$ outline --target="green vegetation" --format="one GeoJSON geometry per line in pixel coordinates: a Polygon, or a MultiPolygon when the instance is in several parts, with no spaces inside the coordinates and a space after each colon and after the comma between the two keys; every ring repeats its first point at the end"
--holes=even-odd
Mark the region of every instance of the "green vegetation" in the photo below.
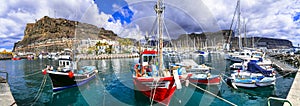
{"type": "Polygon", "coordinates": [[[7,52],[6,50],[2,50],[4,51],[0,52],[0,54],[11,55],[12,55],[12,52],[7,52]]]}
{"type": "Polygon", "coordinates": [[[126,39],[120,39],[117,41],[121,44],[120,45],[126,46],[133,45],[133,42],[128,38],[124,38],[126,39]]]}

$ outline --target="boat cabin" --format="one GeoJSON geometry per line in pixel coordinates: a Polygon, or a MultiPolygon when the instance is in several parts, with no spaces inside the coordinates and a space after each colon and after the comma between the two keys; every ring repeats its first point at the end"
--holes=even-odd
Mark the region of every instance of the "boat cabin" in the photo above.
{"type": "Polygon", "coordinates": [[[149,65],[150,62],[153,61],[151,62],[155,61],[152,59],[155,59],[157,56],[157,51],[153,50],[147,50],[143,51],[141,59],[142,61],[142,65],[145,66],[149,65]]]}
{"type": "Polygon", "coordinates": [[[67,72],[71,70],[72,68],[72,62],[69,60],[65,59],[61,59],[60,58],[59,63],[58,71],[62,71],[67,72]]]}

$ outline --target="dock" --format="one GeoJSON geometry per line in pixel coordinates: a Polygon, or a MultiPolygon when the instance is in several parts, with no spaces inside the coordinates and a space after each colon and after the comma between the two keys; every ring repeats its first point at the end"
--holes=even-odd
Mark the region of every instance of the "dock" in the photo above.
{"type": "Polygon", "coordinates": [[[269,58],[272,62],[272,64],[280,70],[284,72],[293,72],[294,70],[294,72],[298,71],[298,69],[286,63],[282,62],[279,60],[273,58],[269,58]]]}
{"type": "MultiPolygon", "coordinates": [[[[292,85],[289,92],[287,97],[286,99],[290,102],[291,102],[293,106],[300,106],[300,101],[299,103],[300,99],[300,94],[299,96],[300,92],[300,74],[299,69],[295,77],[292,85]]],[[[290,106],[289,104],[285,103],[284,106],[290,106]]]]}
{"type": "MultiPolygon", "coordinates": [[[[300,70],[284,62],[282,62],[279,60],[273,58],[269,58],[272,62],[274,66],[275,66],[280,70],[284,72],[296,72],[296,76],[295,76],[294,80],[287,97],[285,100],[287,100],[294,106],[300,106],[300,94],[299,96],[300,92],[300,72],[299,72],[300,70]]],[[[284,106],[289,106],[291,105],[286,102],[285,101],[284,106]]]]}
{"type": "MultiPolygon", "coordinates": [[[[7,78],[9,77],[3,78],[0,76],[0,101],[1,105],[6,106],[17,106],[15,102],[15,100],[10,90],[10,87],[7,81],[7,78]]],[[[2,73],[6,73],[7,76],[7,73],[5,72],[0,72],[2,73]]]]}

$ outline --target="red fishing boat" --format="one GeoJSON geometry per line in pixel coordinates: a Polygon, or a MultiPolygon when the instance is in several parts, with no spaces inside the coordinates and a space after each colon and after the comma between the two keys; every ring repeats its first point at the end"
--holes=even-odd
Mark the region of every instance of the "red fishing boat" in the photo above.
{"type": "Polygon", "coordinates": [[[15,55],[14,55],[12,59],[13,60],[21,60],[21,58],[19,56],[15,55]]]}
{"type": "Polygon", "coordinates": [[[196,65],[191,67],[188,71],[189,72],[193,74],[191,78],[190,79],[189,78],[190,82],[195,83],[207,85],[216,85],[220,84],[221,80],[221,79],[220,75],[211,75],[211,67],[209,67],[204,64],[200,65],[196,65]]]}
{"type": "Polygon", "coordinates": [[[181,87],[181,83],[185,80],[186,80],[193,75],[191,74],[186,73],[185,68],[178,66],[172,67],[169,69],[164,69],[163,72],[162,72],[158,70],[160,68],[156,65],[160,63],[153,64],[158,61],[157,60],[157,51],[153,50],[144,50],[141,55],[140,62],[134,66],[134,70],[133,78],[134,84],[137,90],[141,92],[152,100],[151,102],[155,101],[164,105],[168,105],[177,87],[179,90],[181,87]]]}
{"type": "Polygon", "coordinates": [[[140,62],[135,65],[134,64],[133,79],[136,90],[140,91],[141,92],[150,99],[151,105],[155,101],[161,104],[165,105],[169,105],[169,103],[176,89],[180,89],[182,87],[181,84],[184,80],[188,80],[188,78],[193,74],[190,74],[186,73],[185,68],[180,66],[176,66],[164,67],[169,63],[164,63],[163,58],[163,44],[162,29],[163,21],[161,15],[163,12],[164,6],[163,8],[161,0],[159,0],[155,6],[155,10],[157,14],[158,26],[158,34],[159,38],[157,47],[154,48],[156,49],[146,49],[142,52],[140,54],[140,62]]]}

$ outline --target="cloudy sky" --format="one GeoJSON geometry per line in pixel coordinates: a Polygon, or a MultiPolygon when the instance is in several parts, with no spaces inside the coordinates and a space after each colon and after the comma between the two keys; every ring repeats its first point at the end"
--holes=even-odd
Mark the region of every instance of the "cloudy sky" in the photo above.
{"type": "MultiPolygon", "coordinates": [[[[156,1],[154,0],[0,0],[0,50],[11,50],[14,43],[22,39],[26,23],[32,23],[44,16],[48,16],[58,18],[64,18],[92,24],[107,29],[112,30],[117,34],[123,37],[127,37],[140,39],[146,32],[150,33],[152,29],[156,29],[153,27],[155,20],[155,14],[153,7],[156,1]]],[[[165,11],[164,15],[165,29],[172,38],[176,38],[180,34],[195,32],[199,33],[217,31],[223,29],[229,29],[236,5],[237,0],[164,0],[165,4],[165,11]]],[[[246,33],[248,37],[254,36],[278,38],[291,40],[296,47],[300,41],[300,0],[241,0],[241,24],[247,27],[246,33]]],[[[235,19],[233,28],[237,27],[235,19]]],[[[244,33],[244,28],[240,30],[244,33]]]]}

